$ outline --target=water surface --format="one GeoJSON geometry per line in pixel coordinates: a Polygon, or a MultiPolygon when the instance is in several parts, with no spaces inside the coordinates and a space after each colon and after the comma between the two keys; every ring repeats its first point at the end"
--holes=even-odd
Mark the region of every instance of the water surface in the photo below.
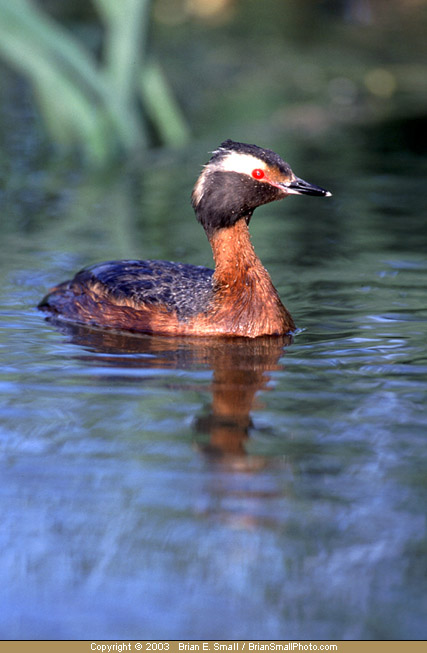
{"type": "Polygon", "coordinates": [[[210,264],[209,248],[189,208],[188,195],[200,162],[199,152],[185,162],[160,161],[137,178],[113,173],[110,179],[73,179],[67,188],[46,192],[46,176],[32,182],[31,192],[8,192],[1,244],[1,394],[1,586],[0,636],[4,638],[263,638],[410,639],[427,637],[425,582],[427,567],[426,512],[427,271],[425,210],[421,190],[425,181],[425,163],[416,154],[370,152],[369,165],[322,153],[313,161],[300,146],[298,161],[291,161],[298,175],[332,189],[333,199],[295,198],[256,210],[252,227],[255,245],[301,330],[292,342],[278,338],[256,340],[180,339],[120,335],[82,328],[70,329],[46,322],[35,306],[48,287],[85,265],[102,259],[141,256],[210,264]]]}

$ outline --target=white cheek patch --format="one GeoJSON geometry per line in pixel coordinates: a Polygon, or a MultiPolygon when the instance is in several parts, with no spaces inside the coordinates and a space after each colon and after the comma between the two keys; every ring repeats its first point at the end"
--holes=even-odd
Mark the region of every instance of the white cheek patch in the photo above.
{"type": "Polygon", "coordinates": [[[231,152],[225,156],[212,166],[219,170],[226,172],[233,172],[250,175],[254,169],[261,169],[266,171],[266,166],[265,162],[256,157],[249,154],[241,153],[233,151],[229,151],[231,152]]]}
{"type": "Polygon", "coordinates": [[[261,169],[267,172],[267,166],[263,161],[252,155],[232,151],[215,163],[209,162],[205,167],[195,185],[193,192],[193,199],[196,205],[200,202],[203,196],[207,177],[210,172],[218,171],[225,172],[233,172],[246,175],[251,176],[254,169],[261,169]]]}
{"type": "MultiPolygon", "coordinates": [[[[195,205],[199,204],[204,194],[207,179],[210,173],[215,172],[231,172],[248,175],[251,178],[254,170],[263,170],[265,173],[265,181],[267,181],[269,171],[268,166],[264,161],[253,155],[234,151],[226,151],[227,153],[217,161],[211,161],[205,166],[194,187],[193,192],[193,201],[195,205]]],[[[221,148],[212,154],[225,152],[221,148]]],[[[270,185],[276,185],[273,181],[269,180],[270,185]]]]}
{"type": "Polygon", "coordinates": [[[205,182],[206,178],[206,173],[204,170],[201,175],[199,177],[194,187],[192,195],[194,204],[197,206],[200,202],[204,193],[205,182]]]}

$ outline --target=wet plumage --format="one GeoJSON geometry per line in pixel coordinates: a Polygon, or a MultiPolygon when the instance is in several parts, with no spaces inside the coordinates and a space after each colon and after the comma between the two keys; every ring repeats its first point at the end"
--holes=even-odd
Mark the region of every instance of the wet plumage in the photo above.
{"type": "Polygon", "coordinates": [[[220,335],[254,337],[265,335],[282,335],[295,329],[292,317],[282,303],[267,272],[256,255],[250,240],[248,225],[256,207],[285,197],[290,194],[331,195],[326,191],[295,176],[288,164],[272,151],[228,140],[221,145],[204,168],[193,189],[192,202],[197,218],[205,230],[213,251],[215,270],[194,265],[164,261],[113,261],[97,264],[82,270],[72,279],[52,289],[40,304],[40,308],[61,319],[113,329],[173,335],[220,335]]]}
{"type": "Polygon", "coordinates": [[[207,309],[213,294],[212,279],[214,271],[205,267],[173,262],[156,260],[136,261],[113,261],[99,264],[86,268],[76,275],[74,282],[92,285],[98,283],[103,285],[111,300],[124,301],[135,306],[144,305],[150,305],[154,307],[161,305],[166,306],[169,311],[175,311],[180,319],[185,319],[207,309]]]}

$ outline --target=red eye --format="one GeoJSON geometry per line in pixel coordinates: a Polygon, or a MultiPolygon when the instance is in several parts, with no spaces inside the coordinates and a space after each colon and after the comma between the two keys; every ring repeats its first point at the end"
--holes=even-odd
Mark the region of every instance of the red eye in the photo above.
{"type": "Polygon", "coordinates": [[[264,170],[260,169],[254,169],[252,172],[253,179],[254,178],[259,180],[263,178],[264,178],[265,174],[264,170]]]}

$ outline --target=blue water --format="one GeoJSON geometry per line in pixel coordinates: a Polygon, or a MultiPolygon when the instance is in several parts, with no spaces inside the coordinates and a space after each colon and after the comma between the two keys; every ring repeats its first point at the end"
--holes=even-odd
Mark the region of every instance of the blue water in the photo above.
{"type": "MultiPolygon", "coordinates": [[[[171,198],[161,198],[155,185],[132,202],[126,180],[78,181],[59,199],[43,194],[35,212],[28,214],[28,196],[8,205],[1,250],[0,377],[1,407],[0,564],[1,587],[0,638],[258,638],[411,639],[427,637],[425,580],[427,568],[426,508],[427,464],[427,305],[426,216],[421,192],[426,176],[421,160],[389,159],[364,172],[329,160],[326,166],[302,156],[296,174],[332,189],[333,199],[294,198],[257,210],[251,224],[256,248],[301,329],[294,340],[195,340],[107,334],[85,329],[70,329],[46,322],[35,306],[51,283],[65,279],[82,265],[109,258],[143,256],[210,264],[209,248],[188,204],[188,193],[179,194],[176,224],[169,220],[176,189],[172,183],[171,198]]],[[[174,184],[190,190],[194,175],[193,163],[174,184]]]]}

